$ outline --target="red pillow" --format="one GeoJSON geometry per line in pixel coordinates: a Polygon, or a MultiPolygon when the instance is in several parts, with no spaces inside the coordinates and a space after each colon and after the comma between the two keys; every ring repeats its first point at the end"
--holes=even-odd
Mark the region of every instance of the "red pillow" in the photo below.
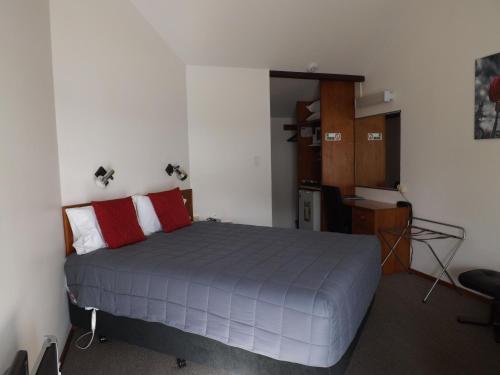
{"type": "Polygon", "coordinates": [[[172,232],[180,228],[191,225],[191,219],[188,211],[184,203],[182,194],[178,187],[175,189],[158,193],[154,193],[148,194],[156,213],[163,228],[164,232],[172,232]]]}
{"type": "Polygon", "coordinates": [[[95,211],[96,216],[104,238],[107,243],[109,248],[118,248],[125,245],[145,240],[144,234],[138,223],[136,212],[131,197],[105,201],[93,201],[92,205],[95,211]]]}

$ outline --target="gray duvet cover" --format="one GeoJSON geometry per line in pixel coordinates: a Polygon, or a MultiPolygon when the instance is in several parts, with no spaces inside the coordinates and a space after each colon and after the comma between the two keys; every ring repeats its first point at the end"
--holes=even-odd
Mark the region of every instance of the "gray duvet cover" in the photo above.
{"type": "Polygon", "coordinates": [[[380,243],[374,236],[359,236],[220,223],[200,222],[169,234],[155,233],[145,241],[114,250],[103,249],[81,256],[75,254],[68,257],[65,266],[68,286],[80,307],[94,307],[112,314],[161,323],[276,359],[317,367],[330,367],[340,359],[353,339],[374,295],[380,276],[380,243]]]}

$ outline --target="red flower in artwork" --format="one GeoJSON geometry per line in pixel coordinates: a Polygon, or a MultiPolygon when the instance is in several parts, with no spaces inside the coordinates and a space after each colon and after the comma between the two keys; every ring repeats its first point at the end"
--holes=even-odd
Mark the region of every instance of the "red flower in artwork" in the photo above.
{"type": "Polygon", "coordinates": [[[498,76],[494,78],[490,84],[489,93],[489,97],[492,102],[496,103],[500,103],[500,76],[498,76]]]}

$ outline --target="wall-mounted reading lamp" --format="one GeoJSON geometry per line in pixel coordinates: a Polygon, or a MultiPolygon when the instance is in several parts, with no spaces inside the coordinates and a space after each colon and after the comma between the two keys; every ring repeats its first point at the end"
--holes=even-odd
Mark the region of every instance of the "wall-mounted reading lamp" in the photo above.
{"type": "Polygon", "coordinates": [[[113,169],[109,169],[107,172],[101,165],[98,170],[95,173],[95,184],[101,188],[106,188],[109,183],[109,180],[113,180],[113,176],[115,172],[113,169]]]}
{"type": "Polygon", "coordinates": [[[175,172],[176,175],[179,180],[183,181],[187,179],[188,175],[186,172],[181,169],[179,165],[176,165],[168,164],[165,170],[168,175],[171,176],[175,172]]]}

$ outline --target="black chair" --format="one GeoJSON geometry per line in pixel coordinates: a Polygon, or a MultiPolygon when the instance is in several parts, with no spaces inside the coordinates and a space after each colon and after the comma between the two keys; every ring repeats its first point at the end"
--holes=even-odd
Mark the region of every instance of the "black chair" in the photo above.
{"type": "Polygon", "coordinates": [[[28,359],[28,354],[25,350],[21,350],[17,352],[15,357],[11,365],[4,375],[25,375],[29,374],[28,359]]]}
{"type": "MultiPolygon", "coordinates": [[[[57,345],[55,341],[52,341],[52,335],[44,341],[44,353],[36,370],[36,375],[59,375],[59,370],[58,368],[59,364],[57,345]]],[[[21,350],[17,352],[17,353],[11,365],[3,375],[29,375],[28,359],[28,355],[27,351],[21,350]]]]}
{"type": "Polygon", "coordinates": [[[488,321],[479,321],[459,316],[457,319],[460,323],[467,324],[472,324],[484,326],[488,326],[490,325],[494,327],[495,337],[496,342],[500,343],[500,272],[482,269],[478,269],[465,272],[460,274],[458,279],[461,284],[468,288],[489,296],[493,298],[490,317],[488,321]]]}
{"type": "Polygon", "coordinates": [[[351,207],[347,206],[342,203],[342,195],[338,187],[331,187],[325,186],[322,188],[323,192],[323,206],[325,211],[324,215],[326,223],[327,230],[333,232],[346,233],[348,234],[352,233],[352,212],[351,207]]]}

